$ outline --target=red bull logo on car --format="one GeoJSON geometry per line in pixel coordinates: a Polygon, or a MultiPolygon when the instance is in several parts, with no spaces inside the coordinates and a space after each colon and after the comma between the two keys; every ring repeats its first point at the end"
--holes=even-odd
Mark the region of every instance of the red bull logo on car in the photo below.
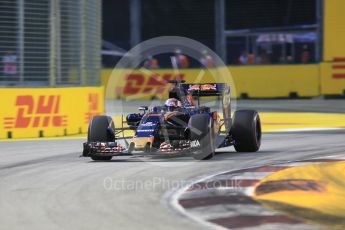
{"type": "Polygon", "coordinates": [[[190,85],[188,90],[193,91],[200,90],[204,91],[213,90],[217,90],[216,84],[207,84],[201,85],[203,84],[199,85],[201,84],[197,84],[193,85],[190,85]]]}
{"type": "Polygon", "coordinates": [[[217,90],[216,84],[204,84],[206,85],[201,85],[201,90],[217,90]]]}

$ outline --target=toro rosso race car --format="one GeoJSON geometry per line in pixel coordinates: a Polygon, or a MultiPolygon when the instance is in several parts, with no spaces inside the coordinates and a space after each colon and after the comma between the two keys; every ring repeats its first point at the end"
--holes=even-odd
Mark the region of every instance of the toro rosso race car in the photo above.
{"type": "Polygon", "coordinates": [[[233,145],[237,152],[254,152],[259,150],[261,142],[261,125],[258,112],[251,110],[239,110],[234,112],[233,119],[231,115],[230,96],[230,87],[223,83],[195,84],[186,84],[182,81],[169,81],[175,86],[169,92],[169,99],[161,106],[154,106],[150,108],[143,106],[139,108],[140,112],[130,114],[126,116],[126,122],[128,127],[115,127],[112,118],[108,116],[96,116],[92,118],[89,125],[87,141],[83,146],[83,157],[90,157],[94,160],[111,160],[113,156],[140,154],[148,154],[152,155],[159,154],[181,154],[191,155],[198,160],[205,160],[213,157],[217,148],[225,147],[233,145]],[[200,97],[211,97],[220,99],[222,110],[220,113],[216,111],[212,111],[210,107],[200,105],[200,97]],[[127,130],[134,130],[134,135],[131,137],[125,137],[123,133],[127,130]],[[120,145],[120,140],[125,143],[120,145]]]}

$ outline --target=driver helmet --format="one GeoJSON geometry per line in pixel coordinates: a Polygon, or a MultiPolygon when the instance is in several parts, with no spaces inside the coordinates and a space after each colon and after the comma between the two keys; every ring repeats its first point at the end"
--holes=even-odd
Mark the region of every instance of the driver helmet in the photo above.
{"type": "Polygon", "coordinates": [[[170,98],[166,100],[165,105],[165,106],[170,107],[181,107],[182,105],[182,103],[178,100],[175,98],[170,98]]]}

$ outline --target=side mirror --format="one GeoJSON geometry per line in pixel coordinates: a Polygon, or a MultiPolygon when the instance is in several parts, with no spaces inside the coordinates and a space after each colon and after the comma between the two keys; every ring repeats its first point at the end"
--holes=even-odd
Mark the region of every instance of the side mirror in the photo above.
{"type": "Polygon", "coordinates": [[[138,109],[138,110],[143,112],[145,114],[148,109],[148,106],[140,106],[138,109]]]}

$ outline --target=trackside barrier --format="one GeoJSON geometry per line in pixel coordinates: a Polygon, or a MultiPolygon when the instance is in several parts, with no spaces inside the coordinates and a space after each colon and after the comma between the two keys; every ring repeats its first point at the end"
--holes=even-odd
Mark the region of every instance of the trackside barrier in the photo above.
{"type": "Polygon", "coordinates": [[[104,87],[74,87],[72,88],[22,88],[0,89],[1,99],[0,122],[0,139],[50,137],[72,135],[87,132],[88,124],[91,117],[95,115],[99,115],[104,113],[104,87]]]}
{"type": "Polygon", "coordinates": [[[177,71],[172,69],[150,70],[120,70],[104,69],[102,72],[102,84],[107,87],[106,98],[111,99],[115,98],[148,99],[154,97],[164,99],[167,97],[168,86],[165,81],[178,78],[186,80],[188,82],[197,82],[204,83],[217,81],[230,83],[230,76],[222,79],[217,79],[217,71],[222,71],[222,68],[229,68],[236,88],[234,97],[267,98],[288,97],[292,96],[297,97],[311,97],[320,95],[319,78],[319,65],[314,64],[312,65],[290,65],[258,66],[224,67],[212,70],[196,69],[182,69],[177,71]]]}
{"type": "Polygon", "coordinates": [[[345,0],[323,0],[323,39],[323,60],[324,62],[320,64],[320,85],[321,95],[345,95],[345,48],[344,44],[345,38],[345,30],[343,27],[339,28],[339,22],[345,22],[345,16],[344,12],[345,6],[345,0]]]}
{"type": "Polygon", "coordinates": [[[120,70],[118,69],[114,71],[108,69],[102,71],[102,83],[107,86],[106,93],[106,98],[124,98],[136,100],[153,98],[166,99],[168,94],[169,86],[166,82],[169,80],[178,79],[185,80],[188,82],[196,82],[203,83],[219,81],[220,80],[212,76],[219,76],[221,69],[215,69],[204,70],[198,69],[188,69],[177,71],[171,69],[153,70],[134,70],[126,69],[120,70]]]}
{"type": "Polygon", "coordinates": [[[233,75],[238,97],[261,98],[293,97],[311,97],[319,95],[319,70],[318,65],[287,65],[267,66],[229,67],[233,75]]]}
{"type": "Polygon", "coordinates": [[[345,38],[345,30],[342,25],[339,28],[339,23],[345,22],[345,16],[344,12],[345,6],[345,0],[324,0],[323,2],[324,6],[323,19],[323,61],[330,62],[336,59],[345,57],[345,48],[344,44],[345,38]]]}
{"type": "Polygon", "coordinates": [[[320,64],[321,78],[320,87],[321,85],[321,94],[324,95],[345,95],[345,58],[341,60],[334,62],[329,62],[320,64]]]}

